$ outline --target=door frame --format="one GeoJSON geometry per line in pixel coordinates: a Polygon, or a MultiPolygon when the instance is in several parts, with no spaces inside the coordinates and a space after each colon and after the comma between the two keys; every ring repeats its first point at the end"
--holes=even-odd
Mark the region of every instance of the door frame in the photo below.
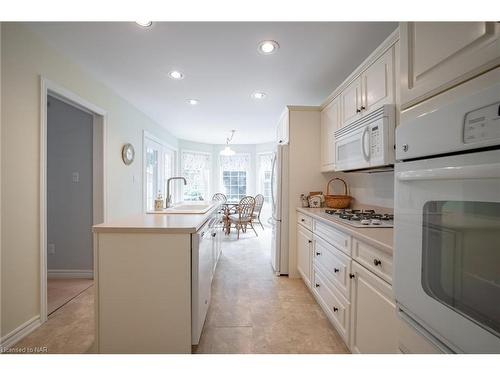
{"type": "Polygon", "coordinates": [[[93,194],[94,208],[101,212],[102,220],[106,221],[107,215],[107,196],[106,163],[107,157],[106,153],[107,137],[107,112],[101,108],[87,101],[76,94],[40,75],[40,87],[41,91],[40,100],[40,209],[40,320],[43,324],[47,319],[47,245],[47,137],[47,99],[49,95],[63,101],[68,104],[83,110],[89,112],[93,115],[93,129],[96,129],[96,124],[101,130],[101,134],[94,133],[94,142],[95,144],[98,137],[102,147],[99,159],[99,166],[94,159],[93,168],[100,167],[100,182],[101,187],[96,191],[96,184],[94,180],[93,194]]]}

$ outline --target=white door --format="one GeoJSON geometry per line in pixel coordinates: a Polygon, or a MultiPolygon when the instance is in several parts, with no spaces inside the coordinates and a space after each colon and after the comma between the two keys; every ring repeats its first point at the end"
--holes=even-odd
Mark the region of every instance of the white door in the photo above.
{"type": "Polygon", "coordinates": [[[500,150],[489,151],[401,163],[396,164],[395,213],[395,240],[394,275],[396,299],[411,316],[453,351],[469,353],[500,353],[500,303],[491,303],[500,299],[500,150]]]}
{"type": "Polygon", "coordinates": [[[402,22],[400,26],[401,54],[401,105],[405,108],[436,94],[488,70],[500,63],[500,25],[496,22],[402,22]]]}
{"type": "Polygon", "coordinates": [[[394,86],[395,82],[394,59],[394,48],[392,47],[380,57],[362,73],[362,85],[363,93],[362,97],[363,103],[363,112],[367,112],[385,104],[390,104],[394,103],[394,86]]]}
{"type": "Polygon", "coordinates": [[[398,353],[398,340],[397,329],[398,320],[391,285],[387,283],[373,273],[367,270],[356,262],[352,262],[352,273],[354,276],[352,283],[351,320],[351,350],[356,353],[370,354],[387,353],[398,353]]]}
{"type": "Polygon", "coordinates": [[[356,119],[360,117],[362,103],[361,102],[361,77],[357,77],[341,94],[341,111],[342,117],[341,126],[345,126],[356,119]]]}

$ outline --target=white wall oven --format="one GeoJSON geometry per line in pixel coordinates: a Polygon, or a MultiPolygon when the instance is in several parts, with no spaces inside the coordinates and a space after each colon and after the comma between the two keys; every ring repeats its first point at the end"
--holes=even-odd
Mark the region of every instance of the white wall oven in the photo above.
{"type": "Polygon", "coordinates": [[[500,353],[500,82],[500,75],[497,69],[488,79],[469,83],[442,98],[416,109],[418,116],[408,116],[397,131],[396,141],[398,162],[395,168],[395,293],[402,317],[432,337],[444,351],[463,353],[500,353]]]}

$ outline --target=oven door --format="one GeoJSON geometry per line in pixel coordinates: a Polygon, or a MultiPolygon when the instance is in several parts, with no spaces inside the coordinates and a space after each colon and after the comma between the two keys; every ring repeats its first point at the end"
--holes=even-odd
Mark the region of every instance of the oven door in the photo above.
{"type": "Polygon", "coordinates": [[[453,351],[469,353],[500,353],[500,150],[467,154],[401,163],[396,164],[394,284],[396,299],[406,312],[453,351]]]}

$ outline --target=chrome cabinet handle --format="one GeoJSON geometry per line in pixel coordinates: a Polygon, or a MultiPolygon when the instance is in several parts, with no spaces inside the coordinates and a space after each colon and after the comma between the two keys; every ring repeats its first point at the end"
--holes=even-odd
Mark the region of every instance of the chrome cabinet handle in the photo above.
{"type": "Polygon", "coordinates": [[[333,311],[336,312],[338,311],[338,308],[334,306],[333,307],[333,311]]]}
{"type": "Polygon", "coordinates": [[[316,255],[319,256],[321,255],[321,252],[316,252],[316,255]]]}
{"type": "Polygon", "coordinates": [[[308,243],[312,243],[312,240],[308,240],[308,243]]]}
{"type": "Polygon", "coordinates": [[[361,111],[358,107],[356,110],[356,113],[360,113],[361,111]]]}
{"type": "Polygon", "coordinates": [[[334,273],[338,273],[340,270],[338,268],[334,268],[334,273]]]}
{"type": "Polygon", "coordinates": [[[381,265],[381,260],[375,258],[373,261],[374,265],[377,266],[381,265]]]}
{"type": "Polygon", "coordinates": [[[355,278],[355,274],[351,273],[349,275],[350,279],[351,279],[355,278]]]}
{"type": "Polygon", "coordinates": [[[315,285],[316,288],[320,287],[320,285],[321,284],[317,283],[315,285]]]}
{"type": "Polygon", "coordinates": [[[365,106],[361,106],[361,110],[365,110],[367,108],[365,106]]]}
{"type": "Polygon", "coordinates": [[[305,222],[305,219],[303,218],[302,217],[301,222],[305,222]]]}

